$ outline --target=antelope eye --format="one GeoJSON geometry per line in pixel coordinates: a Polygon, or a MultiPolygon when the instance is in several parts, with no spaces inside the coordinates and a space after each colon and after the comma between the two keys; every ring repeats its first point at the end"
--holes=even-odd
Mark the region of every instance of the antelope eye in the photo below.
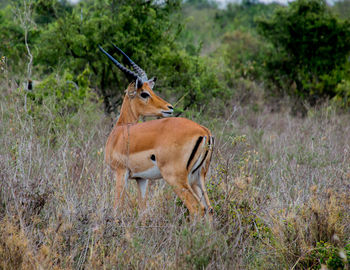
{"type": "Polygon", "coordinates": [[[146,92],[142,92],[140,95],[141,97],[145,99],[151,96],[146,92]]]}

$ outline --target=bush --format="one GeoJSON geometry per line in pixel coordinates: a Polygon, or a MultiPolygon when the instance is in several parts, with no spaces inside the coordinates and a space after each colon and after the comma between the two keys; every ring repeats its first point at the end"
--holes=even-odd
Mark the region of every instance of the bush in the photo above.
{"type": "Polygon", "coordinates": [[[55,139],[64,129],[68,125],[79,125],[78,113],[83,109],[86,114],[91,114],[99,104],[99,99],[89,86],[89,82],[88,80],[90,73],[89,69],[86,69],[83,73],[75,77],[70,73],[67,70],[62,77],[56,74],[52,74],[40,82],[34,85],[33,91],[20,92],[27,96],[24,106],[24,108],[38,127],[44,124],[49,127],[49,133],[52,143],[55,139]]]}
{"type": "Polygon", "coordinates": [[[350,243],[348,244],[343,248],[341,248],[337,247],[330,243],[322,241],[318,242],[317,242],[315,250],[312,253],[310,257],[314,258],[315,261],[319,260],[320,263],[327,266],[330,269],[344,269],[350,260],[350,243]]]}
{"type": "Polygon", "coordinates": [[[271,19],[260,19],[258,22],[258,32],[273,44],[273,47],[266,56],[265,78],[277,89],[291,95],[300,97],[314,105],[319,99],[326,98],[331,98],[337,95],[336,88],[344,77],[344,71],[348,69],[347,63],[350,52],[350,21],[345,21],[341,20],[334,14],[331,11],[324,0],[299,0],[289,4],[288,8],[281,8],[276,11],[271,19]]]}
{"type": "Polygon", "coordinates": [[[331,269],[337,269],[344,268],[350,258],[349,247],[349,239],[346,230],[350,216],[349,216],[347,203],[350,199],[348,194],[332,190],[328,190],[328,194],[324,195],[317,192],[317,187],[313,186],[310,191],[314,194],[309,201],[298,209],[289,210],[284,219],[275,219],[273,229],[274,238],[273,245],[286,263],[296,262],[295,265],[302,269],[309,268],[321,268],[322,263],[331,269]]]}
{"type": "Polygon", "coordinates": [[[336,93],[334,100],[337,103],[342,107],[345,108],[349,108],[350,104],[350,80],[346,78],[343,78],[340,83],[339,82],[335,89],[336,93]]]}
{"type": "Polygon", "coordinates": [[[13,15],[14,11],[10,6],[8,6],[0,10],[0,38],[1,42],[0,45],[0,57],[4,56],[7,60],[7,66],[11,67],[11,71],[16,70],[16,75],[21,72],[24,72],[25,68],[25,62],[23,59],[25,49],[23,29],[20,26],[13,15]]]}
{"type": "Polygon", "coordinates": [[[239,30],[235,30],[237,31],[227,33],[223,35],[222,42],[222,46],[217,50],[217,54],[222,56],[222,58],[226,65],[227,69],[226,73],[230,73],[225,77],[232,78],[246,78],[252,80],[256,79],[260,79],[262,71],[261,72],[262,62],[262,56],[264,49],[265,44],[258,38],[251,33],[239,30]]]}
{"type": "Polygon", "coordinates": [[[159,68],[159,74],[161,77],[161,81],[158,88],[163,91],[177,96],[180,102],[176,105],[180,105],[178,110],[181,111],[185,110],[190,107],[194,109],[200,109],[205,107],[214,97],[228,97],[228,92],[225,96],[225,90],[223,84],[219,81],[214,69],[209,68],[211,63],[207,58],[196,56],[192,56],[188,54],[183,50],[179,51],[174,51],[169,48],[164,47],[157,57],[156,62],[160,63],[159,68]]]}

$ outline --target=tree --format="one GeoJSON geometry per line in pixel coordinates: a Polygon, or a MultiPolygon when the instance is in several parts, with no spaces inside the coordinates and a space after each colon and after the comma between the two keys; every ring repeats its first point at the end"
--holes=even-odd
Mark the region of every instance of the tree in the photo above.
{"type": "MultiPolygon", "coordinates": [[[[123,91],[127,84],[125,77],[114,66],[98,49],[98,43],[113,54],[112,42],[121,48],[139,65],[145,69],[150,76],[159,76],[160,80],[156,82],[160,89],[172,91],[172,96],[179,98],[183,96],[183,108],[196,105],[201,106],[201,102],[206,103],[218,91],[222,90],[214,72],[205,64],[205,60],[200,59],[199,55],[189,55],[176,40],[182,27],[181,20],[175,20],[181,3],[181,0],[159,1],[131,0],[127,1],[101,0],[99,1],[83,1],[73,8],[72,12],[67,12],[49,25],[43,31],[39,40],[36,64],[42,66],[48,73],[52,67],[63,69],[77,75],[87,69],[91,70],[91,77],[92,87],[96,88],[103,98],[107,112],[114,111],[122,99],[123,91]]],[[[126,59],[115,53],[116,58],[121,62],[126,59]]]]}
{"type": "MultiPolygon", "coordinates": [[[[158,76],[157,91],[162,90],[165,94],[181,101],[177,108],[196,107],[200,108],[204,106],[219,92],[223,92],[223,88],[219,82],[215,71],[209,67],[205,58],[199,55],[199,50],[191,53],[185,50],[186,45],[179,43],[179,34],[183,28],[179,12],[182,1],[178,0],[159,1],[155,0],[86,0],[72,6],[67,1],[51,0],[47,1],[39,0],[34,2],[33,6],[35,26],[27,30],[29,50],[33,55],[33,77],[42,80],[54,73],[61,75],[68,73],[77,79],[83,72],[89,79],[89,87],[94,89],[103,99],[107,112],[116,111],[128,82],[124,76],[97,48],[100,44],[126,66],[127,64],[121,55],[115,53],[112,43],[120,47],[151,76],[158,76]]],[[[23,65],[18,59],[26,59],[27,52],[23,32],[17,23],[12,23],[12,13],[15,3],[7,7],[7,13],[0,11],[0,37],[4,37],[0,46],[0,53],[8,58],[11,65],[18,73],[24,74],[23,65]]]]}
{"type": "Polygon", "coordinates": [[[26,50],[25,43],[25,37],[23,29],[13,15],[13,9],[9,6],[8,6],[0,11],[0,41],[0,55],[6,57],[7,61],[10,71],[16,70],[17,73],[25,72],[27,63],[22,59],[26,59],[25,54],[26,50]]]}
{"type": "Polygon", "coordinates": [[[347,71],[348,57],[350,53],[350,22],[341,20],[334,14],[331,11],[324,0],[299,0],[290,3],[288,7],[278,9],[274,14],[271,19],[260,19],[258,22],[258,30],[260,34],[272,43],[273,47],[266,56],[266,77],[277,89],[287,91],[288,94],[296,95],[305,99],[314,104],[321,98],[329,97],[331,98],[336,95],[336,87],[344,78],[347,71]]]}
{"type": "MultiPolygon", "coordinates": [[[[103,98],[107,111],[113,110],[112,105],[114,97],[119,95],[114,90],[113,84],[122,82],[125,86],[125,80],[122,74],[114,70],[110,62],[98,51],[98,44],[102,45],[107,49],[112,49],[111,42],[115,43],[122,48],[141,66],[149,71],[148,65],[150,65],[149,57],[157,51],[160,46],[169,45],[172,39],[172,33],[169,29],[169,14],[179,4],[177,0],[169,1],[164,4],[160,4],[156,1],[144,1],[140,0],[126,1],[118,1],[109,0],[105,1],[82,1],[71,12],[67,12],[60,16],[42,31],[36,64],[41,65],[45,68],[58,67],[62,69],[67,69],[77,75],[87,68],[92,71],[91,75],[96,88],[98,88],[103,98]]],[[[57,1],[52,1],[53,7],[46,7],[46,10],[50,13],[57,9],[57,1]]],[[[46,14],[40,13],[42,17],[46,14]]]]}

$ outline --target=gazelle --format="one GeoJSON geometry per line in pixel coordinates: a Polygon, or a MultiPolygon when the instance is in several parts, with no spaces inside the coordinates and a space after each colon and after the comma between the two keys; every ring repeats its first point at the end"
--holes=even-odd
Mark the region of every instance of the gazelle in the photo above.
{"type": "Polygon", "coordinates": [[[206,190],[204,182],[208,171],[213,149],[213,137],[208,129],[190,120],[183,118],[165,118],[141,123],[137,123],[140,116],[148,116],[167,117],[172,115],[173,111],[172,105],[162,99],[154,93],[153,89],[156,79],[148,79],[146,73],[127,56],[124,52],[114,45],[117,50],[126,58],[135,71],[134,72],[124,67],[101,47],[99,45],[100,50],[122,71],[134,80],[128,87],[121,108],[120,115],[107,140],[105,151],[105,160],[116,173],[116,206],[121,206],[124,198],[124,190],[127,185],[128,179],[136,179],[137,183],[140,203],[145,204],[149,180],[163,178],[173,189],[187,207],[191,215],[203,215],[207,210],[211,216],[213,212],[206,190]]]}

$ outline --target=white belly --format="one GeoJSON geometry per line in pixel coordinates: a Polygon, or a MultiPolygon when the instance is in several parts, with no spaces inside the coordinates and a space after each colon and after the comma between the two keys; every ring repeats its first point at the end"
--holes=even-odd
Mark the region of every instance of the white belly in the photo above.
{"type": "Polygon", "coordinates": [[[141,172],[136,172],[138,173],[131,172],[131,174],[130,178],[134,178],[151,179],[157,179],[162,178],[162,176],[160,172],[158,167],[155,165],[149,169],[141,172]]]}

